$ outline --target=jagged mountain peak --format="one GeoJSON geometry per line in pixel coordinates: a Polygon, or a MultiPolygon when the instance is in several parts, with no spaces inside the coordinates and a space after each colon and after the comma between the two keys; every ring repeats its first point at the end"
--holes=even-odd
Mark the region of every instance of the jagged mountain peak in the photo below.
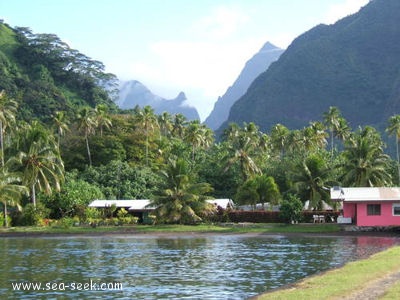
{"type": "Polygon", "coordinates": [[[131,109],[136,106],[143,107],[148,105],[152,107],[156,114],[161,114],[166,111],[171,114],[181,113],[189,120],[195,120],[200,119],[199,115],[196,109],[187,104],[187,98],[184,92],[180,92],[175,99],[166,99],[152,93],[147,87],[137,80],[129,80],[131,81],[121,82],[119,94],[119,98],[116,102],[119,107],[123,109],[131,109]]]}
{"type": "Polygon", "coordinates": [[[206,125],[215,130],[228,118],[230,108],[246,91],[252,82],[258,75],[267,70],[270,64],[278,59],[284,50],[277,47],[270,42],[266,42],[260,50],[250,59],[246,62],[243,69],[231,87],[229,87],[225,94],[217,99],[213,110],[205,121],[206,125]]]}

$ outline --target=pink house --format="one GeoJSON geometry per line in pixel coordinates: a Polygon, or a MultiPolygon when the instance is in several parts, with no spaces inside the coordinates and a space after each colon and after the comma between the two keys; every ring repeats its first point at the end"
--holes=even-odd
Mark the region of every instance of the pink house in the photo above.
{"type": "Polygon", "coordinates": [[[351,188],[333,187],[331,190],[331,199],[334,201],[339,201],[343,202],[343,217],[338,217],[338,223],[347,223],[359,226],[400,226],[400,188],[396,187],[393,188],[385,187],[374,188],[376,187],[351,188]]]}

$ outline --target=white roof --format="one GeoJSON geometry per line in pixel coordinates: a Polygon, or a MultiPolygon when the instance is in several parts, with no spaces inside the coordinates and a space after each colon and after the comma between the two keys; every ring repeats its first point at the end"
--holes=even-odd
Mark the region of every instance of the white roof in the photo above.
{"type": "Polygon", "coordinates": [[[331,189],[331,200],[337,200],[350,202],[373,201],[400,201],[400,187],[361,187],[347,188],[335,187],[331,189]]]}
{"type": "Polygon", "coordinates": [[[132,210],[137,210],[141,211],[144,210],[154,210],[154,207],[146,207],[150,204],[150,200],[133,200],[134,203],[129,207],[129,210],[134,211],[132,210]]]}
{"type": "MultiPolygon", "coordinates": [[[[312,210],[315,208],[310,205],[310,200],[308,200],[304,203],[303,210],[312,210]]],[[[328,204],[324,201],[322,201],[322,210],[333,210],[333,207],[328,204]]]]}
{"type": "MultiPolygon", "coordinates": [[[[92,207],[109,207],[114,204],[118,208],[123,208],[121,207],[127,208],[130,210],[151,210],[155,208],[146,206],[150,204],[150,200],[146,199],[137,199],[135,200],[94,200],[87,206],[92,207]]],[[[210,203],[214,203],[224,209],[226,209],[228,206],[233,207],[233,203],[231,199],[214,199],[210,200],[205,200],[210,203]]]]}
{"type": "Polygon", "coordinates": [[[261,210],[263,209],[267,211],[280,211],[280,205],[273,205],[271,206],[269,202],[265,202],[264,205],[264,207],[262,203],[257,203],[255,207],[253,206],[255,205],[244,205],[236,206],[236,208],[240,210],[247,211],[261,210]]]}
{"type": "Polygon", "coordinates": [[[149,202],[151,200],[94,200],[87,206],[92,207],[109,207],[114,204],[115,204],[116,207],[120,208],[124,207],[125,208],[138,207],[142,207],[146,206],[149,202]]]}
{"type": "Polygon", "coordinates": [[[232,200],[230,199],[208,199],[210,200],[205,200],[209,203],[216,204],[218,206],[219,206],[224,209],[227,209],[228,207],[233,208],[234,206],[234,204],[232,200]]]}

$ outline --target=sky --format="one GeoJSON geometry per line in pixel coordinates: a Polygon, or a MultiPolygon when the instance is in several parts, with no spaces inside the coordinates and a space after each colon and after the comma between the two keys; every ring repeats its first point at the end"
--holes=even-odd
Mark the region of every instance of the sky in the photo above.
{"type": "Polygon", "coordinates": [[[295,38],[318,24],[332,24],[339,19],[356,12],[363,6],[367,4],[369,0],[11,0],[0,0],[0,18],[11,27],[28,27],[35,33],[54,33],[72,48],[104,64],[107,72],[114,73],[120,80],[138,80],[146,86],[155,94],[167,99],[175,98],[181,90],[186,93],[188,104],[197,108],[202,121],[208,116],[219,96],[222,96],[239,75],[245,64],[268,41],[285,50],[295,38]]]}

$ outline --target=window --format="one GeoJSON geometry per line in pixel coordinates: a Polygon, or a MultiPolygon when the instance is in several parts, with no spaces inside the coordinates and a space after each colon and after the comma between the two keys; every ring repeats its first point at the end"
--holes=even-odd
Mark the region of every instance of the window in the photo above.
{"type": "Polygon", "coordinates": [[[367,207],[367,215],[371,216],[372,215],[381,215],[381,205],[379,204],[368,204],[367,207]]]}
{"type": "Polygon", "coordinates": [[[400,216],[400,203],[394,203],[393,206],[393,216],[400,216]]]}

